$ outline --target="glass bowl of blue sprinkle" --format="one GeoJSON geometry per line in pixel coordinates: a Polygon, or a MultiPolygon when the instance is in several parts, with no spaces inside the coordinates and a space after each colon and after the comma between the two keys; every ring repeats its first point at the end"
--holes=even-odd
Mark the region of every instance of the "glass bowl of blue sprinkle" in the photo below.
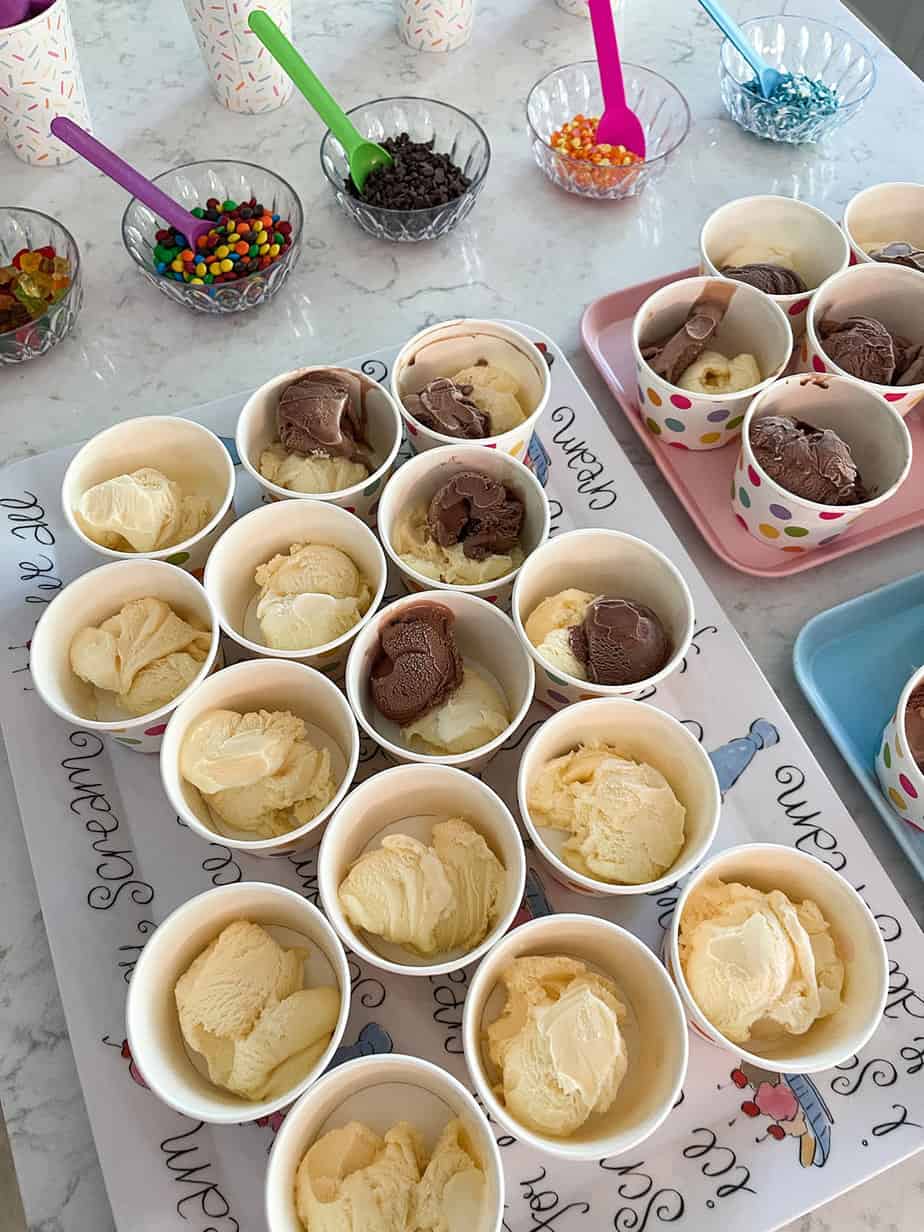
{"type": "Polygon", "coordinates": [[[758,17],[741,23],[746,36],[768,65],[785,76],[768,100],[762,97],[753,69],[727,39],[722,43],[720,65],[720,90],[725,109],[741,127],[765,139],[795,144],[816,142],[842,126],[861,109],[878,79],[875,65],[866,47],[848,32],[828,23],[795,15],[758,17]]]}

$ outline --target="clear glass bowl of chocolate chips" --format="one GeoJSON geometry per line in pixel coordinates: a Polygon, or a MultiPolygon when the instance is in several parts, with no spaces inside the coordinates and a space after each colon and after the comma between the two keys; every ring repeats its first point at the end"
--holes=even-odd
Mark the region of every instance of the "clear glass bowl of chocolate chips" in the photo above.
{"type": "Polygon", "coordinates": [[[486,133],[472,117],[451,105],[426,98],[395,97],[362,104],[347,113],[362,135],[382,145],[393,157],[393,165],[370,173],[360,195],[351,178],[345,151],[329,130],[322,140],[320,153],[322,168],[342,209],[364,230],[377,238],[397,242],[413,242],[436,239],[448,233],[471,211],[484,184],[490,162],[490,146],[486,133]]]}

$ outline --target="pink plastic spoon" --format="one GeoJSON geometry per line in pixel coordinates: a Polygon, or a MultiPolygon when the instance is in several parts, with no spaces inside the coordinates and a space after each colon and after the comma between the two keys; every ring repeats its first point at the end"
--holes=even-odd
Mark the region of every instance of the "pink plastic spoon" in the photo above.
{"type": "Polygon", "coordinates": [[[643,128],[637,116],[629,107],[626,101],[622,67],[615,30],[611,0],[588,0],[604,101],[604,111],[597,128],[597,143],[620,146],[644,159],[646,154],[646,142],[643,128]]]}

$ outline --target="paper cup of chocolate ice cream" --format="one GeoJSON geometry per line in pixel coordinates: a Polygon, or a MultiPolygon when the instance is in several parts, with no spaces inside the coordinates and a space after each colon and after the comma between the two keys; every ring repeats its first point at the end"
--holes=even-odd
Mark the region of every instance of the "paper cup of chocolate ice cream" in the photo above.
{"type": "Polygon", "coordinates": [[[324,910],[348,948],[371,964],[392,973],[428,977],[442,975],[466,967],[479,959],[509,928],[520,907],[525,885],[526,863],[523,842],[511,812],[495,792],[474,775],[446,765],[401,765],[378,773],[355,788],[333,816],[323,839],[318,859],[318,882],[324,910]],[[474,828],[506,871],[503,891],[496,902],[491,926],[475,947],[425,955],[355,926],[345,911],[338,892],[355,862],[364,854],[380,848],[388,835],[405,835],[429,847],[434,825],[458,817],[474,828]]]}
{"type": "Polygon", "coordinates": [[[30,651],[30,667],[33,684],[44,703],[70,725],[99,735],[136,752],[158,753],[169,716],[213,670],[219,655],[220,629],[216,611],[200,583],[188,572],[161,561],[140,559],[115,562],[88,571],[66,586],[46,608],[33,633],[30,651]],[[167,704],[138,717],[121,717],[103,722],[94,717],[100,711],[93,686],[77,676],[72,668],[70,653],[75,636],[84,629],[95,628],[118,613],[130,601],[151,598],[167,603],[177,617],[209,633],[208,649],[192,682],[167,704]]]}
{"type": "Polygon", "coordinates": [[[869,511],[891,499],[908,477],[912,456],[911,438],[898,410],[865,385],[842,376],[795,375],[779,381],[756,398],[746,416],[732,486],[732,506],[739,523],[759,541],[789,553],[799,553],[821,548],[837,539],[869,511]]]}
{"type": "Polygon", "coordinates": [[[400,409],[415,453],[468,440],[523,460],[550,394],[549,367],[540,349],[519,330],[491,320],[462,319],[431,326],[417,334],[400,351],[392,367],[391,392],[400,409]],[[488,392],[472,397],[467,378],[488,392]],[[483,383],[479,377],[478,368],[487,370],[483,383]],[[519,422],[511,422],[518,415],[523,416],[519,422]]]}
{"type": "Polygon", "coordinates": [[[401,466],[386,487],[379,506],[378,529],[383,545],[408,590],[453,589],[477,595],[504,606],[509,600],[515,578],[523,559],[549,538],[549,503],[541,484],[529,468],[505,453],[486,450],[476,444],[457,444],[424,451],[401,466]],[[487,581],[461,582],[466,575],[476,580],[481,572],[493,567],[503,570],[487,581]]]}
{"type": "Polygon", "coordinates": [[[347,660],[346,691],[361,728],[395,761],[460,767],[478,773],[518,729],[532,702],[535,684],[534,666],[508,616],[482,598],[457,591],[439,590],[406,596],[381,609],[356,637],[347,660]],[[472,748],[455,752],[436,752],[432,737],[440,736],[442,748],[457,747],[482,734],[490,738],[472,748]]]}
{"type": "Polygon", "coordinates": [[[314,365],[287,372],[270,380],[255,391],[243,406],[237,425],[236,445],[243,465],[271,500],[314,499],[343,508],[373,525],[381,490],[391,473],[402,440],[401,419],[396,406],[387,390],[372,378],[355,370],[329,365],[314,365]],[[301,491],[284,484],[301,482],[294,473],[277,469],[287,455],[297,460],[321,456],[367,467],[367,476],[350,479],[346,486],[323,492],[301,491]],[[278,409],[286,391],[301,381],[318,382],[322,376],[330,376],[349,390],[350,403],[346,411],[332,399],[305,400],[290,408],[284,419],[284,442],[280,436],[278,409]],[[265,470],[272,470],[277,480],[266,477],[265,470]],[[267,466],[268,451],[276,466],[267,466]]]}
{"type": "Polygon", "coordinates": [[[873,262],[854,266],[826,281],[814,296],[807,317],[806,335],[800,350],[800,366],[805,370],[823,375],[829,373],[850,376],[884,397],[904,418],[924,396],[924,281],[914,269],[873,262]]]}
{"type": "Polygon", "coordinates": [[[666,966],[679,992],[689,1024],[698,1036],[761,1068],[796,1074],[827,1070],[861,1051],[880,1023],[888,989],[888,965],[885,947],[877,924],[867,905],[846,879],[821,860],[790,846],[770,844],[751,844],[732,847],[708,860],[689,878],[678,899],[664,944],[666,966]],[[844,972],[839,1008],[814,1020],[802,1034],[791,1033],[776,1024],[757,1022],[747,1042],[729,1040],[714,1026],[694,998],[681,961],[681,929],[689,902],[699,888],[717,878],[726,885],[739,884],[764,893],[780,890],[795,906],[810,900],[820,909],[844,972]]]}
{"type": "Polygon", "coordinates": [[[895,710],[885,727],[876,758],[876,772],[884,794],[901,818],[916,829],[924,831],[924,666],[912,673],[901,694],[895,710]]]}
{"type": "Polygon", "coordinates": [[[76,535],[94,551],[111,560],[150,559],[177,565],[200,578],[212,546],[234,519],[235,470],[229,451],[215,434],[192,420],[171,416],[151,416],[126,420],[98,433],[79,450],[66,469],[62,486],[62,502],[66,520],[76,535]],[[135,551],[109,547],[92,539],[79,513],[82,499],[91,488],[117,477],[134,474],[140,470],[155,470],[178,487],[182,498],[197,509],[196,521],[202,524],[191,535],[159,548],[135,551]]]}
{"type": "Polygon", "coordinates": [[[695,277],[672,282],[648,297],[633,321],[632,340],[638,386],[639,414],[649,431],[663,444],[683,449],[708,450],[720,448],[739,435],[744,414],[753,397],[781,375],[790,361],[794,341],[785,311],[767,295],[744,283],[708,277],[695,277]],[[732,387],[728,392],[704,392],[705,388],[720,390],[723,384],[732,387]],[[680,388],[679,380],[698,387],[680,388]]]}
{"type": "Polygon", "coordinates": [[[848,203],[844,214],[843,225],[852,253],[852,264],[876,261],[905,265],[924,271],[924,183],[893,182],[871,186],[854,196],[848,203]]]}
{"type": "Polygon", "coordinates": [[[556,535],[532,554],[520,570],[514,586],[512,617],[523,646],[536,664],[536,698],[555,710],[577,701],[601,697],[640,697],[679,667],[689,647],[694,627],[693,600],[680,572],[666,556],[645,541],[623,532],[594,528],[556,535]],[[589,597],[618,601],[611,613],[609,604],[588,607],[589,597]]]}
{"type": "Polygon", "coordinates": [[[805,202],[775,195],[758,195],[730,201],[717,210],[707,219],[700,236],[700,267],[702,273],[746,282],[769,295],[786,314],[795,337],[800,338],[805,328],[805,316],[811,295],[827,278],[847,268],[851,256],[846,237],[836,222],[823,212],[805,202]]]}

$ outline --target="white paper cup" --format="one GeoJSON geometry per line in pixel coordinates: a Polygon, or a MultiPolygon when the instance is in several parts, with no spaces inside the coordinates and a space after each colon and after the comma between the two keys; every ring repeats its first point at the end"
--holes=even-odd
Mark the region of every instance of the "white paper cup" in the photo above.
{"type": "MultiPolygon", "coordinates": [[[[557,8],[570,15],[589,18],[589,7],[588,0],[556,0],[557,8]]],[[[618,38],[622,39],[624,32],[625,11],[628,0],[611,0],[611,4],[618,38]]]]}
{"type": "Polygon", "coordinates": [[[471,38],[474,16],[475,0],[450,0],[446,3],[421,4],[419,0],[395,0],[397,26],[402,39],[408,46],[416,50],[434,53],[449,52],[466,45],[471,38]]]}
{"type": "Polygon", "coordinates": [[[504,1205],[504,1177],[499,1150],[491,1127],[472,1095],[444,1069],[419,1058],[397,1054],[363,1058],[337,1068],[327,1075],[289,1112],[275,1139],[266,1174],[266,1213],[268,1232],[305,1232],[295,1206],[295,1184],[298,1167],[310,1147],[323,1135],[356,1119],[382,1136],[399,1121],[406,1120],[423,1134],[426,1148],[432,1151],[444,1126],[454,1118],[462,1119],[486,1179],[483,1220],[469,1232],[502,1232],[504,1205]]]}
{"type": "Polygon", "coordinates": [[[522,643],[536,665],[536,698],[555,709],[577,701],[600,697],[636,697],[668,676],[680,666],[692,639],[694,620],[692,597],[679,569],[662,553],[644,541],[626,533],[596,528],[569,532],[550,539],[525,561],[515,581],[511,615],[522,643]],[[655,675],[629,685],[600,685],[575,678],[547,665],[525,633],[527,619],[543,599],[573,587],[594,594],[625,598],[648,606],[660,617],[674,649],[666,665],[655,675]]]}
{"type": "Polygon", "coordinates": [[[525,717],[533,698],[535,675],[532,662],[525,651],[509,618],[493,605],[478,597],[451,590],[443,590],[405,596],[381,609],[356,637],[347,660],[346,687],[350,703],[361,727],[386,753],[399,762],[454,766],[476,773],[483,769],[500,748],[516,731],[525,717]],[[379,653],[381,628],[406,608],[422,601],[434,602],[449,608],[455,616],[454,632],[462,658],[494,678],[506,698],[511,719],[507,728],[490,742],[469,752],[443,756],[436,756],[415,752],[400,742],[400,728],[380,715],[374,703],[370,686],[371,669],[379,653]]]}
{"type": "Polygon", "coordinates": [[[522,754],[517,783],[519,810],[529,835],[553,877],[572,891],[598,897],[651,894],[686,876],[707,855],[718,829],[722,795],[710,758],[690,731],[672,716],[649,705],[624,698],[613,697],[580,703],[556,714],[540,726],[522,754]],[[638,884],[615,884],[580,873],[567,863],[561,854],[569,833],[543,825],[529,810],[528,790],[544,766],[550,761],[594,740],[606,742],[621,755],[653,766],[663,774],[686,811],[684,845],[674,864],[656,881],[638,884]]]}
{"type": "Polygon", "coordinates": [[[30,667],[33,684],[45,704],[62,718],[80,729],[96,733],[136,752],[158,753],[167,721],[178,705],[213,671],[219,652],[220,631],[217,614],[201,584],[187,572],[160,561],[142,559],[117,562],[95,568],[75,579],[52,600],[38,622],[31,641],[30,667]],[[70,664],[70,646],[78,631],[101,624],[132,600],[151,597],[167,602],[177,615],[211,632],[210,648],[195,678],[172,702],[146,715],[104,722],[86,717],[94,712],[94,689],[75,675],[70,664]]]}
{"type": "Polygon", "coordinates": [[[848,203],[844,214],[843,225],[853,256],[853,263],[868,264],[872,260],[863,245],[904,240],[920,248],[924,248],[924,184],[901,182],[892,182],[872,186],[855,195],[848,203]]]}
{"type": "Polygon", "coordinates": [[[401,419],[397,408],[387,390],[370,377],[355,370],[329,365],[313,365],[288,372],[274,378],[256,390],[246,402],[238,420],[236,432],[236,446],[243,465],[271,500],[315,500],[341,507],[373,525],[382,487],[390,475],[402,441],[401,419]],[[276,424],[276,412],[281,395],[287,387],[313,371],[333,371],[347,378],[356,401],[364,400],[368,419],[368,438],[375,467],[367,478],[351,486],[331,493],[311,494],[292,491],[267,480],[260,472],[260,459],[264,450],[279,439],[276,424]]]}
{"type": "Polygon", "coordinates": [[[756,397],[746,416],[732,487],[732,507],[741,526],[762,543],[796,555],[832,543],[869,511],[892,499],[909,475],[912,458],[911,438],[900,414],[869,387],[845,377],[795,375],[781,380],[756,397]],[[850,448],[863,480],[874,495],[862,504],[833,506],[810,501],[794,494],[770,477],[758,462],[751,445],[751,425],[767,415],[796,417],[817,427],[833,429],[850,448]]]}
{"type": "Polygon", "coordinates": [[[847,268],[850,260],[850,250],[846,237],[836,222],[823,212],[805,202],[779,196],[761,195],[732,200],[718,209],[707,220],[700,235],[700,264],[702,273],[721,277],[721,267],[731,264],[728,257],[743,244],[781,248],[792,252],[795,267],[805,283],[808,290],[794,294],[770,296],[786,314],[795,337],[799,338],[805,330],[805,316],[812,293],[828,277],[847,268]]]}
{"type": "Polygon", "coordinates": [[[259,114],[277,109],[290,98],[293,88],[292,80],[249,28],[247,19],[251,11],[264,10],[287,37],[291,37],[291,0],[184,0],[187,15],[195,33],[214,97],[233,113],[259,114]]]}
{"type": "Polygon", "coordinates": [[[709,348],[731,357],[743,353],[752,353],[765,379],[749,389],[732,394],[701,394],[677,388],[656,374],[641,356],[641,348],[670,336],[683,325],[694,302],[713,279],[700,276],[669,283],[649,297],[635,315],[632,332],[632,346],[635,359],[640,414],[649,431],[663,444],[683,449],[708,450],[720,448],[739,435],[744,415],[753,397],[781,375],[791,359],[793,340],[786,313],[767,295],[744,283],[735,283],[735,293],[709,348]]]}
{"type": "MultiPolygon", "coordinates": [[[[891,332],[915,342],[924,342],[924,281],[918,272],[906,267],[871,262],[852,267],[826,281],[814,296],[807,315],[806,335],[800,350],[800,361],[804,370],[822,374],[830,373],[851,376],[829,358],[819,332],[819,324],[828,317],[840,322],[855,316],[867,316],[877,319],[891,332]]],[[[877,392],[904,417],[924,398],[924,382],[903,386],[881,385],[875,382],[859,381],[862,385],[877,392]]]]}
{"type": "Polygon", "coordinates": [[[511,456],[495,451],[488,451],[476,444],[458,444],[429,450],[417,455],[400,467],[385,488],[378,511],[378,531],[384,547],[409,591],[453,589],[483,597],[494,603],[505,604],[510,598],[518,568],[492,581],[471,585],[460,585],[438,581],[419,572],[404,561],[393,545],[393,535],[397,523],[419,505],[426,506],[439,488],[461,471],[476,470],[507,486],[524,502],[524,513],[521,543],[525,557],[548,539],[550,520],[548,499],[542,486],[531,470],[511,456]]]}
{"type": "Polygon", "coordinates": [[[357,632],[374,614],[384,595],[387,578],[386,559],[375,536],[365,523],[338,506],[314,500],[278,502],[258,507],[228,529],[213,549],[203,582],[214,604],[223,630],[242,648],[247,657],[287,658],[301,662],[330,674],[338,671],[357,632]],[[340,549],[352,559],[373,591],[370,606],[357,624],[333,641],[308,650],[278,650],[265,645],[255,611],[260,589],[253,580],[256,568],[278,554],[287,554],[293,543],[329,545],[340,549]]]}
{"type": "Polygon", "coordinates": [[[771,844],[749,844],[730,848],[704,863],[688,881],[677,902],[666,941],[668,969],[677,986],[690,1026],[702,1037],[755,1065],[785,1073],[812,1073],[832,1068],[861,1050],[877,1028],[884,1008],[888,984],[888,961],[880,931],[870,911],[853,887],[827,864],[795,848],[771,844]],[[760,1046],[751,1040],[752,1051],[723,1037],[700,1010],[686,984],[679,957],[679,931],[685,905],[698,884],[714,876],[726,883],[738,882],[765,892],[780,890],[796,903],[809,899],[816,903],[829,925],[839,956],[845,961],[846,973],[842,1006],[835,1014],[817,1021],[802,1035],[784,1035],[760,1046]]]}
{"type": "Polygon", "coordinates": [[[190,1119],[211,1124],[230,1125],[262,1119],[286,1107],[306,1091],[327,1068],[343,1036],[349,1014],[350,978],[346,957],[334,931],[319,910],[294,891],[276,885],[246,881],[214,889],[190,899],[168,915],[148,939],[131,975],[126,1008],[127,1035],[133,1059],[149,1088],[165,1103],[190,1119]],[[330,1042],[309,1073],[280,1096],[253,1102],[212,1083],[192,1058],[181,1033],[174,992],[178,980],[225,927],[238,920],[266,927],[279,943],[290,949],[307,941],[306,986],[337,986],[340,994],[340,1012],[330,1042]]]}
{"type": "Polygon", "coordinates": [[[884,794],[893,808],[904,821],[919,830],[924,830],[924,774],[911,754],[906,727],[906,714],[909,700],[913,692],[924,680],[924,667],[920,667],[912,674],[901,693],[896,709],[885,726],[876,758],[876,773],[884,794]]]}
{"type": "Polygon", "coordinates": [[[347,947],[374,966],[396,974],[437,977],[474,963],[509,929],[519,909],[525,888],[526,863],[523,843],[512,814],[495,792],[475,776],[449,766],[403,765],[380,772],[354,789],[331,819],[321,846],[318,862],[318,882],[324,910],[347,947]],[[417,956],[409,949],[355,928],[342,910],[338,890],[357,859],[367,851],[379,848],[384,836],[403,833],[429,845],[434,824],[458,816],[476,828],[506,870],[506,886],[495,924],[476,947],[443,955],[417,956]]]}
{"type": "Polygon", "coordinates": [[[443,445],[459,445],[458,439],[431,430],[416,420],[404,407],[403,396],[418,392],[437,377],[448,377],[481,361],[503,368],[519,381],[521,390],[532,409],[526,420],[509,431],[474,442],[481,448],[496,449],[521,461],[525,458],[530,441],[548,401],[551,386],[548,365],[536,345],[518,330],[495,321],[474,319],[459,319],[431,326],[414,336],[400,351],[392,368],[391,391],[404,419],[412,449],[417,453],[443,445]]]}
{"type": "Polygon", "coordinates": [[[240,662],[214,675],[186,698],[168,723],[161,750],[161,776],[169,801],[179,817],[203,839],[258,856],[280,856],[314,847],[319,842],[328,818],[347,794],[358,766],[359,736],[352,713],[339,689],[321,673],[303,664],[281,659],[265,659],[240,662]],[[188,729],[201,715],[216,709],[229,709],[242,714],[261,710],[290,712],[306,721],[308,738],[317,747],[326,747],[331,753],[331,773],[338,787],[332,800],[315,818],[285,834],[273,838],[255,839],[220,829],[201,792],[180,773],[180,752],[188,729]]]}
{"type": "Polygon", "coordinates": [[[234,520],[233,500],[235,487],[234,467],[229,452],[215,434],[192,420],[171,416],[150,416],[122,421],[91,438],[72,459],[65,472],[62,489],[64,515],[75,534],[94,551],[112,560],[147,559],[178,565],[201,578],[208,555],[220,535],[234,520]],[[96,543],[83,532],[73,515],[84,493],[96,484],[149,466],[179,484],[185,494],[207,496],[214,514],[199,532],[182,543],[147,553],[117,551],[96,543]]]}
{"type": "Polygon", "coordinates": [[[687,1071],[688,1037],[682,1004],[662,964],[645,944],[621,927],[600,918],[574,914],[557,914],[520,925],[487,954],[472,977],[463,1009],[463,1050],[472,1080],[489,1116],[531,1147],[571,1161],[598,1160],[635,1149],[662,1124],[678,1098],[687,1071]],[[568,1137],[541,1134],[522,1125],[509,1114],[495,1087],[500,1077],[488,1054],[485,1038],[487,1027],[500,1016],[507,998],[500,976],[515,958],[538,955],[570,957],[611,978],[629,1015],[621,1027],[628,1055],[628,1069],[611,1108],[568,1137]]]}

